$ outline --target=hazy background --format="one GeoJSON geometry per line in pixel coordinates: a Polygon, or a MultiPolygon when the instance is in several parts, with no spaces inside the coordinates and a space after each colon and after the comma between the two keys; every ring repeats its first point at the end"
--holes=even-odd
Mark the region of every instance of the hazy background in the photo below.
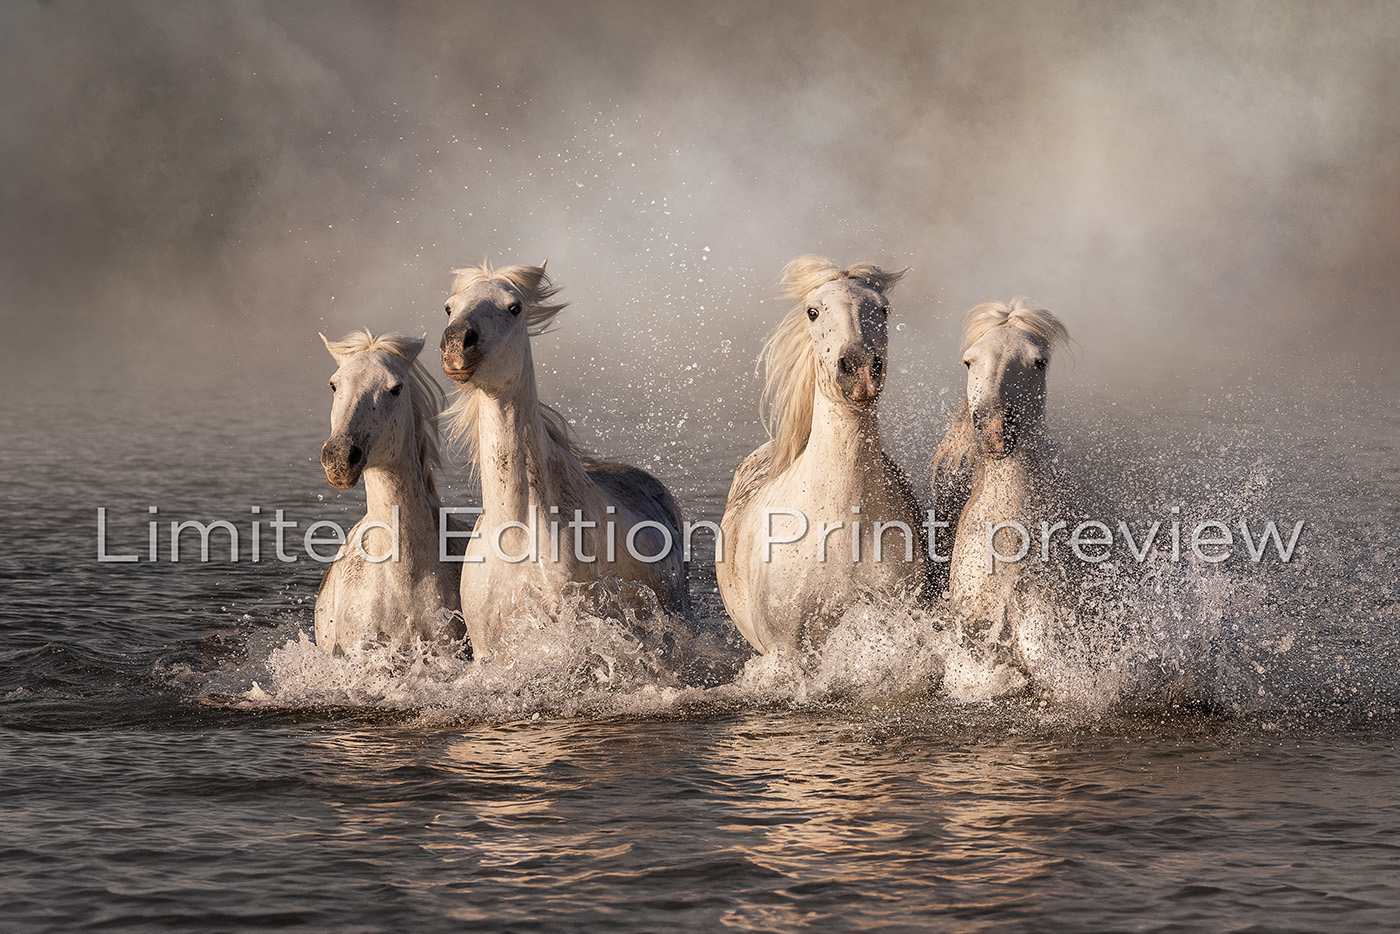
{"type": "Polygon", "coordinates": [[[774,297],[779,269],[803,251],[912,268],[897,291],[890,408],[916,418],[958,390],[958,320],[972,303],[1024,293],[1062,315],[1080,346],[1051,378],[1061,394],[1130,399],[1206,385],[1303,395],[1353,380],[1394,395],[1400,270],[1400,3],[735,3],[517,2],[427,3],[91,2],[4,0],[0,4],[0,364],[23,398],[66,386],[88,400],[273,399],[285,417],[325,420],[330,362],[315,335],[365,326],[439,334],[450,269],[480,260],[548,262],[573,305],[537,352],[546,393],[596,438],[624,409],[657,412],[681,438],[697,426],[755,432],[753,358],[785,306],[774,297]]]}

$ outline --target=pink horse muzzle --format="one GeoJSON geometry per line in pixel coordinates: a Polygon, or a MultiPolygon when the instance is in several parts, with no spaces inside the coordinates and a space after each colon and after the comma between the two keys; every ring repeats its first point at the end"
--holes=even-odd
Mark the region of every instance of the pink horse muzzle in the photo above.
{"type": "Polygon", "coordinates": [[[1013,426],[1003,413],[998,412],[992,416],[978,420],[975,426],[978,445],[983,454],[994,460],[1004,459],[1015,449],[1016,438],[1013,426]]]}

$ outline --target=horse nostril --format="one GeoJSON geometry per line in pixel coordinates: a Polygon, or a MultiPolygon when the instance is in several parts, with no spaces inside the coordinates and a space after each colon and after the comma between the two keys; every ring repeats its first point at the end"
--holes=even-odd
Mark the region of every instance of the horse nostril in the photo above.
{"type": "Polygon", "coordinates": [[[462,336],[462,346],[467,349],[474,346],[478,343],[479,336],[478,332],[474,329],[467,329],[462,336]]]}
{"type": "Polygon", "coordinates": [[[354,467],[360,464],[363,459],[363,451],[358,445],[352,445],[347,456],[347,462],[349,466],[354,467]]]}
{"type": "Polygon", "coordinates": [[[877,377],[882,373],[883,365],[883,358],[878,354],[874,354],[872,360],[871,369],[873,375],[877,377]]]}

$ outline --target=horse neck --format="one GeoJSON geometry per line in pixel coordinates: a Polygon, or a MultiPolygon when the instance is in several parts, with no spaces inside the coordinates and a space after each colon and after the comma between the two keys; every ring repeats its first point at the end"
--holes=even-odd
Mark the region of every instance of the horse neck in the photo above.
{"type": "Polygon", "coordinates": [[[496,521],[528,521],[530,505],[537,507],[541,515],[553,505],[565,510],[575,505],[564,501],[567,490],[587,479],[580,464],[550,438],[541,411],[531,361],[527,358],[522,378],[506,390],[481,396],[476,422],[478,467],[481,479],[483,514],[494,517],[496,521]]]}
{"type": "Polygon", "coordinates": [[[411,563],[415,555],[426,553],[436,555],[437,543],[438,501],[430,489],[424,466],[415,450],[414,438],[411,436],[392,463],[365,468],[363,476],[366,493],[366,520],[398,527],[401,540],[405,545],[401,553],[404,561],[411,563]],[[397,524],[394,518],[395,506],[398,511],[397,524]]]}
{"type": "Polygon", "coordinates": [[[884,464],[877,415],[874,406],[858,409],[830,400],[821,391],[815,391],[811,431],[802,459],[808,470],[823,478],[827,482],[845,483],[854,488],[860,488],[873,471],[883,478],[884,464]]]}
{"type": "Polygon", "coordinates": [[[1037,508],[1041,483],[1045,475],[1045,463],[1043,453],[1043,438],[1037,428],[1022,436],[1012,454],[998,461],[979,454],[973,484],[964,515],[977,515],[979,521],[996,521],[1015,520],[1024,523],[1035,519],[1029,513],[1037,508]]]}

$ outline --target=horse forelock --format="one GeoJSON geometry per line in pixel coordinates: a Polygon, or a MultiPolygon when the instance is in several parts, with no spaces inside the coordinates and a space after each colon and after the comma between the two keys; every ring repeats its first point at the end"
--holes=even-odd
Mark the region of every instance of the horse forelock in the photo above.
{"type": "Polygon", "coordinates": [[[1044,345],[1047,354],[1058,344],[1067,345],[1070,339],[1067,328],[1055,315],[1046,309],[1033,305],[1029,299],[1023,296],[1016,296],[1009,304],[997,301],[982,302],[968,311],[964,323],[962,346],[963,353],[997,327],[1012,328],[1028,334],[1044,345]]]}
{"type": "Polygon", "coordinates": [[[890,271],[871,263],[862,262],[843,268],[828,258],[810,254],[798,257],[787,264],[782,273],[780,280],[790,297],[800,302],[813,290],[829,282],[845,279],[857,280],[878,292],[883,293],[894,286],[909,270],[890,271]]]}
{"type": "Polygon", "coordinates": [[[525,317],[527,330],[532,337],[546,332],[568,303],[551,301],[561,288],[549,278],[543,265],[537,266],[518,264],[494,269],[486,259],[481,265],[454,270],[450,294],[455,295],[480,282],[493,280],[507,283],[521,293],[526,303],[525,317]]]}

